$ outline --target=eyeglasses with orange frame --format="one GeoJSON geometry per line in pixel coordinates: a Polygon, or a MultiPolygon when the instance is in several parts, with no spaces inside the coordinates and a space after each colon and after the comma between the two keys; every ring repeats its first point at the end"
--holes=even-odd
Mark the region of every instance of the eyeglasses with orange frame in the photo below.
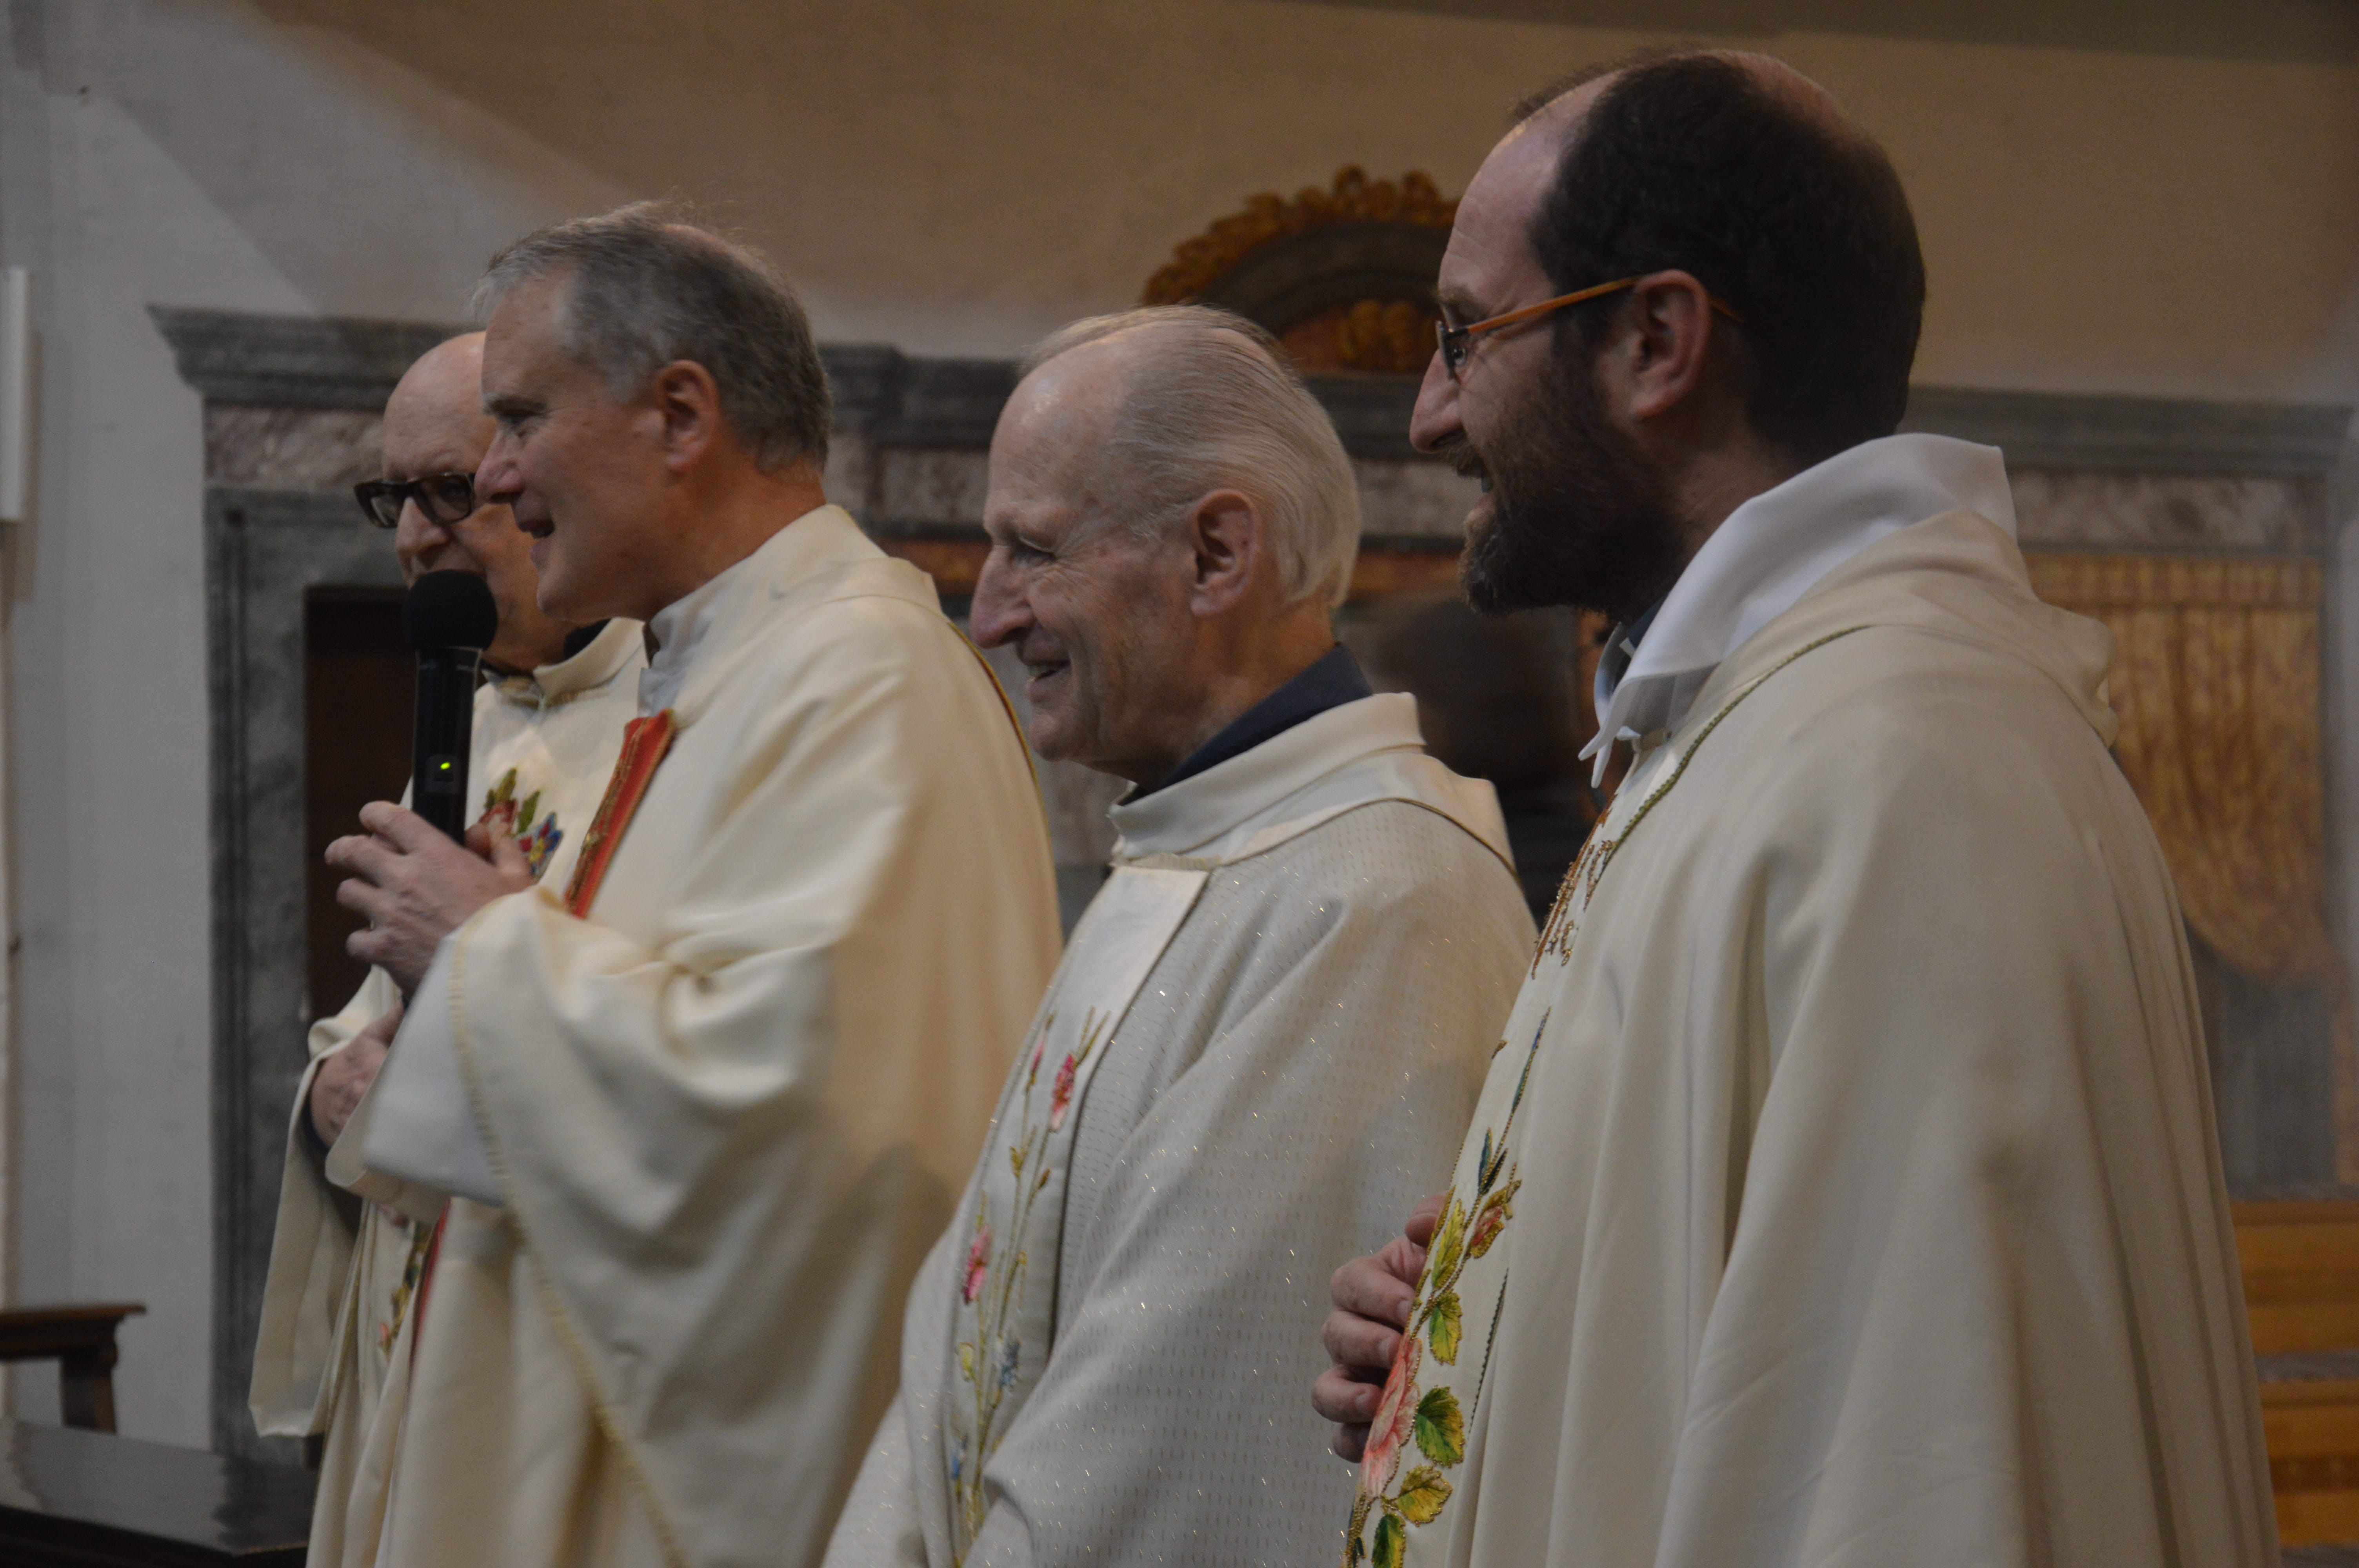
{"type": "MultiPolygon", "coordinates": [[[[1474,336],[1525,322],[1637,285],[1643,278],[1635,276],[1582,289],[1462,327],[1451,327],[1444,320],[1435,323],[1440,358],[1453,382],[1470,357],[1474,336]]],[[[1732,321],[1742,324],[1744,319],[1723,299],[1707,295],[1711,308],[1732,321]]]]}

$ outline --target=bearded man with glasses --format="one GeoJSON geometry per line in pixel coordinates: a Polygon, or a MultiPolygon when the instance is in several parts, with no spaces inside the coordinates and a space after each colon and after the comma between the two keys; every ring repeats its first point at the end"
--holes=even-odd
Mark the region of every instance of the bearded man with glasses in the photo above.
{"type": "Polygon", "coordinates": [[[1337,1271],[1315,1403],[1362,1470],[1343,1556],[1386,1568],[1766,1568],[1772,1564],[2274,1563],[2269,1481],[2190,969],[2168,867],[2109,748],[2108,635],[2031,594],[2000,452],[1930,435],[1899,435],[1926,286],[1908,199],[1883,151],[1814,84],[1767,58],[1691,51],[1610,69],[1536,100],[1469,184],[1439,276],[1445,327],[1416,409],[1412,439],[1484,480],[1462,571],[1478,610],[1571,603],[1614,616],[1588,756],[1631,745],[1630,771],[1564,882],[1465,1137],[1453,1181],[1387,1249],[1337,1271]]]}
{"type": "MultiPolygon", "coordinates": [[[[383,477],[354,487],[368,521],[390,531],[406,583],[429,571],[462,570],[484,578],[498,611],[498,633],[483,658],[489,677],[476,693],[469,797],[481,802],[479,849],[506,839],[536,875],[563,882],[596,809],[635,708],[645,649],[639,622],[620,618],[580,626],[541,611],[530,545],[506,505],[479,497],[473,479],[495,430],[480,400],[484,334],[471,332],[429,350],[407,373],[387,403],[383,427],[383,477]]],[[[342,1011],[310,1025],[310,1061],[295,1099],[249,1401],[263,1433],[322,1439],[310,1562],[343,1563],[348,1538],[369,1542],[383,1508],[381,1467],[366,1458],[390,1443],[401,1419],[417,1298],[443,1200],[420,1189],[386,1190],[385,1203],[358,1201],[329,1178],[328,1153],[375,1077],[403,1015],[403,995],[384,968],[375,968],[342,1011]]]]}

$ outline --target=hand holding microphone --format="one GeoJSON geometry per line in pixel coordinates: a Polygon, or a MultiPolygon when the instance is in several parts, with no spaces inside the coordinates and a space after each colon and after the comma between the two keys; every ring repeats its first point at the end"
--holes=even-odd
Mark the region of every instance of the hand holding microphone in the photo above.
{"type": "Polygon", "coordinates": [[[497,615],[491,593],[480,577],[443,570],[419,577],[404,606],[405,633],[418,656],[419,673],[413,752],[412,811],[381,801],[364,806],[360,819],[367,833],[336,839],[325,853],[328,865],[350,875],[338,888],[338,903],[365,916],[370,925],[347,939],[348,953],[386,969],[406,997],[416,989],[442,938],[487,903],[533,885],[534,878],[520,849],[504,833],[492,834],[484,855],[463,847],[476,659],[496,633],[497,615]]]}
{"type": "Polygon", "coordinates": [[[464,571],[444,570],[423,573],[411,589],[403,605],[403,631],[418,662],[411,796],[413,809],[455,842],[464,835],[475,677],[480,653],[497,637],[498,617],[495,599],[484,579],[464,571]]]}

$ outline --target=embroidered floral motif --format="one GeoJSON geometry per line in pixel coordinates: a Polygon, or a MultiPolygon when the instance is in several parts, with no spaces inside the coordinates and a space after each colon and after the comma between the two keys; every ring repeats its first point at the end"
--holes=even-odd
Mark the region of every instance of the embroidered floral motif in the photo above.
{"type": "Polygon", "coordinates": [[[390,1298],[386,1314],[377,1325],[376,1337],[379,1352],[388,1355],[422,1274],[433,1235],[431,1227],[417,1226],[405,1216],[394,1216],[398,1224],[412,1234],[410,1248],[401,1278],[390,1298]]]}
{"type": "Polygon", "coordinates": [[[979,1232],[970,1249],[963,1284],[963,1300],[969,1303],[974,1303],[987,1275],[992,1236],[986,1225],[979,1232]]]}
{"type": "Polygon", "coordinates": [[[1022,1296],[1028,1259],[1021,1244],[1036,1204],[1056,1170],[1046,1157],[1050,1136],[1062,1128],[1071,1110],[1078,1072],[1102,1044],[1114,1017],[1086,1009],[1078,1043],[1054,1072],[1044,1115],[1034,1098],[1055,1013],[1041,1020],[1017,1106],[1017,1126],[1007,1152],[1011,1173],[1017,1178],[1015,1209],[995,1231],[988,1188],[979,1195],[974,1232],[960,1282],[962,1304],[976,1309],[973,1336],[957,1346],[961,1375],[972,1392],[972,1419],[953,1411],[951,1477],[954,1494],[952,1562],[958,1564],[983,1522],[990,1505],[983,1481],[983,1467],[996,1446],[995,1429],[1004,1395],[1018,1381],[1023,1345],[1012,1321],[1022,1296]]]}
{"type": "Polygon", "coordinates": [[[1087,1050],[1086,1045],[1081,1053],[1068,1054],[1055,1076],[1048,1126],[1051,1131],[1061,1129],[1069,1110],[1072,1094],[1076,1070],[1087,1050]]]}
{"type": "Polygon", "coordinates": [[[1544,1014],[1536,1029],[1504,1120],[1495,1130],[1486,1128],[1471,1170],[1462,1166],[1432,1239],[1412,1309],[1364,1449],[1343,1560],[1345,1567],[1401,1568],[1412,1529],[1439,1519],[1453,1494],[1453,1483],[1443,1474],[1464,1461],[1467,1422],[1487,1373],[1488,1340],[1470,1399],[1462,1402],[1451,1379],[1462,1354],[1464,1317],[1461,1291],[1469,1264],[1491,1252],[1514,1217],[1514,1199],[1522,1184],[1507,1141],[1549,1021],[1544,1014]],[[1421,1463],[1402,1468],[1413,1451],[1421,1463]],[[1428,1357],[1438,1370],[1428,1376],[1428,1357]]]}
{"type": "Polygon", "coordinates": [[[478,826],[498,826],[516,840],[536,880],[541,875],[564,837],[553,810],[534,822],[541,794],[538,789],[518,801],[515,796],[518,783],[518,770],[511,766],[487,793],[478,826]]]}

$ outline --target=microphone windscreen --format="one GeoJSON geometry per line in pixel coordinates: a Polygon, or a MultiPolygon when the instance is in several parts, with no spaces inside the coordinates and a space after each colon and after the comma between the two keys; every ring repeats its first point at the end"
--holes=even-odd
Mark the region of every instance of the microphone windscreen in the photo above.
{"type": "Polygon", "coordinates": [[[414,652],[426,653],[452,648],[481,650],[489,646],[497,634],[498,612],[492,593],[483,577],[459,570],[440,570],[423,574],[409,589],[403,607],[403,624],[407,642],[414,652]]]}

